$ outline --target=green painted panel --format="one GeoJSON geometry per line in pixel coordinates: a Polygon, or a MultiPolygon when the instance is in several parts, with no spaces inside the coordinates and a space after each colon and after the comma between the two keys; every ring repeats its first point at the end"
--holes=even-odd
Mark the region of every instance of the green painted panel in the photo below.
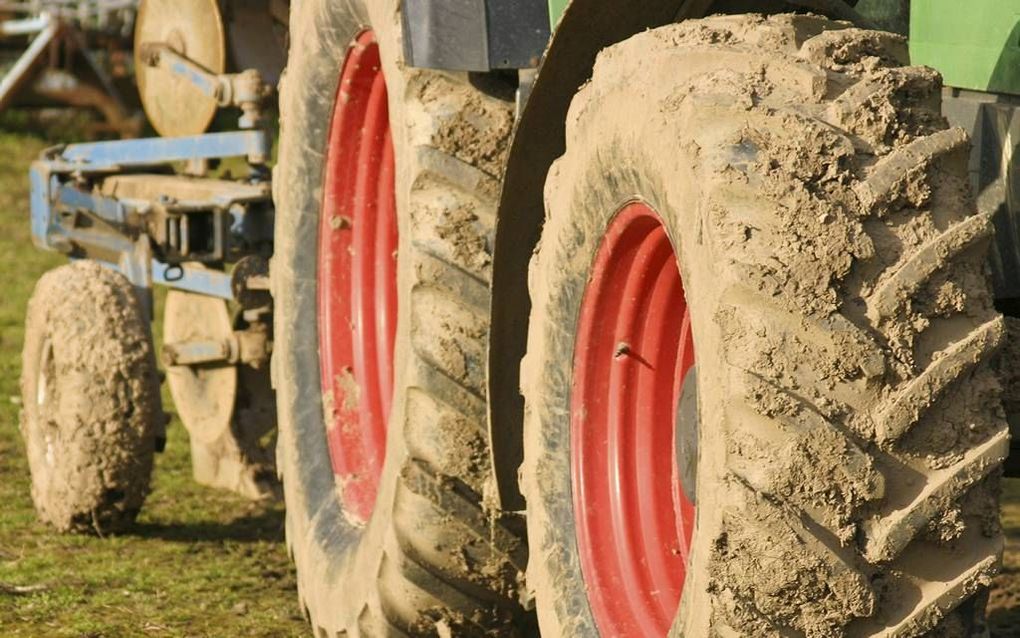
{"type": "Polygon", "coordinates": [[[931,66],[942,73],[948,86],[997,93],[1020,94],[1020,0],[969,0],[962,2],[943,0],[913,0],[911,5],[910,50],[913,63],[931,66]]]}
{"type": "Polygon", "coordinates": [[[549,12],[551,24],[551,30],[554,32],[557,25],[570,0],[549,0],[549,12]]]}

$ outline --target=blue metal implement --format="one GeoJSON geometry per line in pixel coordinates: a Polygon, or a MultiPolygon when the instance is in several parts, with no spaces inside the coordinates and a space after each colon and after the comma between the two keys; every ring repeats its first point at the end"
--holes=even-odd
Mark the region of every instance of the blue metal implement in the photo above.
{"type": "Polygon", "coordinates": [[[140,168],[191,160],[205,160],[232,157],[247,157],[252,164],[259,165],[266,163],[270,157],[271,142],[265,130],[252,130],[207,134],[189,137],[169,138],[154,138],[69,145],[60,150],[50,161],[51,172],[70,172],[93,173],[113,172],[131,168],[140,168]]]}
{"type": "Polygon", "coordinates": [[[154,283],[173,288],[229,300],[234,298],[230,276],[221,267],[226,260],[271,251],[273,214],[267,170],[254,170],[252,180],[236,181],[173,174],[173,163],[245,156],[253,167],[262,166],[269,156],[271,141],[263,129],[175,138],[162,138],[79,144],[49,150],[31,167],[31,222],[33,242],[41,248],[62,252],[72,258],[92,258],[125,274],[136,287],[148,291],[154,283]],[[188,262],[215,264],[211,269],[188,262]]]}
{"type": "Polygon", "coordinates": [[[153,277],[153,282],[167,287],[229,300],[234,298],[231,288],[231,277],[226,273],[218,270],[200,269],[183,265],[169,265],[153,260],[151,265],[153,277]]]}

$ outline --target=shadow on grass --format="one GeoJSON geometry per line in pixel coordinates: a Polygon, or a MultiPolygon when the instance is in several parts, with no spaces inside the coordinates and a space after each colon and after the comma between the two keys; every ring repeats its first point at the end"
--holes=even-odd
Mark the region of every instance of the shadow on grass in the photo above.
{"type": "Polygon", "coordinates": [[[183,543],[232,541],[239,542],[284,542],[284,514],[282,510],[268,510],[261,513],[224,523],[211,521],[190,523],[171,523],[149,522],[137,523],[124,531],[121,535],[183,543]]]}
{"type": "Polygon", "coordinates": [[[993,593],[993,604],[988,615],[988,622],[990,633],[990,638],[1020,638],[1020,591],[1016,591],[1011,584],[1020,580],[1020,568],[1008,565],[1003,567],[1000,574],[996,580],[999,591],[993,593]]]}

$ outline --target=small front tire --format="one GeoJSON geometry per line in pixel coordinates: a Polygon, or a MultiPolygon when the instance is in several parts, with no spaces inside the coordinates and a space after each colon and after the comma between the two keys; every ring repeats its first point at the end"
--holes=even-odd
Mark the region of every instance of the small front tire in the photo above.
{"type": "Polygon", "coordinates": [[[40,278],[28,306],[21,384],[23,407],[20,426],[25,441],[32,480],[32,496],[39,518],[61,531],[104,533],[121,529],[133,521],[147,496],[162,411],[157,371],[150,332],[142,305],[130,283],[121,275],[94,262],[83,261],[57,268],[40,278]]]}

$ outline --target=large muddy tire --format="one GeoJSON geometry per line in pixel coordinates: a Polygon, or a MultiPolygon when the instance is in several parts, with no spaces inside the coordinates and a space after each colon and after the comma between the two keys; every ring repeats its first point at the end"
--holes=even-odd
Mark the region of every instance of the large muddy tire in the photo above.
{"type": "MultiPolygon", "coordinates": [[[[299,595],[319,636],[468,635],[510,634],[522,613],[518,585],[527,559],[522,521],[493,514],[483,507],[490,470],[486,424],[484,362],[489,298],[490,244],[499,174],[512,125],[513,103],[484,94],[469,83],[467,75],[407,69],[401,63],[397,2],[338,2],[304,0],[292,4],[290,57],[281,88],[282,127],[280,161],[274,179],[277,219],[273,279],[275,334],[273,369],[279,412],[278,466],[282,473],[287,510],[287,538],[297,568],[299,595]],[[321,294],[332,281],[322,273],[357,278],[336,264],[361,258],[355,243],[326,258],[327,244],[395,207],[400,249],[379,254],[368,268],[386,278],[389,258],[396,261],[394,294],[401,312],[392,339],[392,401],[385,401],[385,385],[358,376],[357,364],[324,372],[336,356],[336,342],[368,328],[361,320],[328,324],[322,308],[333,310],[337,299],[321,294]],[[396,204],[374,191],[379,201],[366,209],[363,199],[341,202],[347,179],[331,173],[332,152],[343,157],[345,144],[368,144],[380,122],[372,116],[330,145],[337,114],[362,101],[357,82],[339,86],[351,63],[362,71],[379,71],[380,62],[366,62],[377,43],[387,93],[396,204]],[[389,412],[384,454],[377,467],[353,447],[366,420],[389,412]]],[[[369,151],[346,166],[347,172],[365,171],[365,184],[383,184],[369,151]]],[[[382,294],[356,303],[383,303],[364,320],[373,321],[394,310],[382,294]]],[[[385,339],[357,333],[345,347],[364,348],[369,341],[385,349],[385,339]]]]}
{"type": "Polygon", "coordinates": [[[118,530],[133,521],[148,494],[157,434],[161,431],[162,412],[157,371],[148,320],[130,283],[121,275],[92,262],[82,261],[53,270],[40,278],[28,306],[21,383],[23,407],[20,420],[32,478],[32,496],[39,518],[62,531],[92,531],[100,534],[118,530]]]}
{"type": "MultiPolygon", "coordinates": [[[[547,221],[530,276],[533,309],[522,383],[527,402],[524,482],[531,556],[527,580],[536,591],[541,632],[550,636],[981,636],[985,597],[1004,545],[997,512],[1000,468],[1009,443],[999,387],[988,363],[1003,338],[1003,319],[993,310],[985,264],[991,226],[975,209],[967,181],[968,140],[963,130],[947,128],[939,112],[941,80],[933,70],[908,66],[904,39],[811,17],[733,16],[687,22],[646,32],[601,53],[592,80],[575,98],[568,117],[566,154],[553,165],[546,185],[547,221]],[[689,547],[675,537],[676,569],[687,571],[668,602],[659,591],[621,588],[600,592],[611,601],[593,604],[597,586],[584,566],[585,542],[571,484],[587,471],[573,462],[604,407],[571,401],[600,370],[642,366],[646,375],[673,375],[673,367],[655,370],[657,351],[639,349],[646,333],[679,324],[685,309],[648,302],[631,338],[618,334],[596,365],[577,346],[589,284],[640,262],[646,254],[605,266],[595,256],[620,238],[610,232],[635,202],[654,212],[678,258],[696,354],[699,435],[696,468],[696,524],[689,547]],[[620,599],[671,610],[652,625],[604,624],[595,612],[618,621],[620,599]]],[[[623,576],[643,579],[640,539],[623,576]]],[[[645,517],[640,528],[619,524],[645,539],[656,517],[645,517]]],[[[644,461],[638,454],[623,460],[621,476],[644,461]]],[[[627,402],[627,394],[613,385],[605,400],[627,402]]],[[[677,476],[689,473],[681,440],[677,476]]],[[[623,557],[615,548],[603,545],[604,562],[623,557]]],[[[595,328],[617,321],[617,312],[601,314],[595,328]]],[[[638,437],[655,423],[632,419],[638,437]]],[[[689,424],[682,396],[677,424],[689,424]]],[[[623,483],[616,495],[625,500],[633,487],[623,483]]],[[[676,516],[667,497],[665,521],[676,516]]],[[[669,485],[669,467],[655,480],[669,485]]],[[[634,296],[621,302],[634,313],[634,296]]]]}

